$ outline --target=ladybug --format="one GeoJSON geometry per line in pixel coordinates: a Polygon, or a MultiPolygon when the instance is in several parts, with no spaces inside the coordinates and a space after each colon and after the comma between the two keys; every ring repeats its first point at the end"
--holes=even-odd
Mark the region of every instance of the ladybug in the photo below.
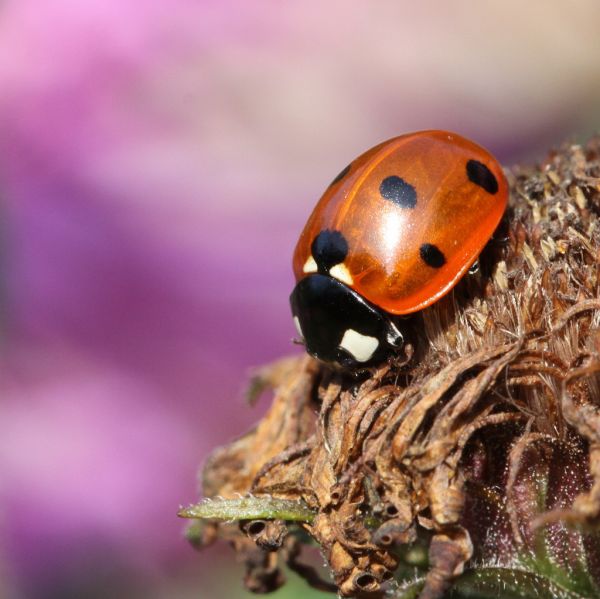
{"type": "Polygon", "coordinates": [[[379,144],[354,160],[333,179],[310,216],[295,248],[293,263],[296,285],[290,297],[294,321],[308,352],[319,360],[344,367],[353,367],[370,365],[401,349],[404,343],[401,324],[402,317],[423,310],[447,294],[473,265],[500,223],[508,202],[508,186],[500,164],[488,151],[471,141],[454,133],[438,130],[429,130],[399,136],[379,144]]]}

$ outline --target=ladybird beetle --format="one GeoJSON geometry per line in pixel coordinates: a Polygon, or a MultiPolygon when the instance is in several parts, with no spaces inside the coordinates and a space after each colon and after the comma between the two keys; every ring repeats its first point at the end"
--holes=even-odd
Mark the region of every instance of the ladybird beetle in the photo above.
{"type": "Polygon", "coordinates": [[[400,349],[404,343],[399,317],[423,310],[448,293],[472,266],[500,223],[508,201],[508,186],[500,165],[492,155],[480,146],[454,133],[433,130],[407,134],[381,143],[354,160],[335,177],[316,206],[302,232],[294,252],[293,265],[296,283],[290,299],[295,324],[308,352],[320,360],[347,367],[371,364],[400,349]]]}

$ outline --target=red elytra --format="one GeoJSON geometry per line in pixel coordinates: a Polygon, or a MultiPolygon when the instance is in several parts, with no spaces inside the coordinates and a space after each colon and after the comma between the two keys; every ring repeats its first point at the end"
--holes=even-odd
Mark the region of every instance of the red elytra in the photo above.
{"type": "Polygon", "coordinates": [[[454,133],[432,129],[396,137],[374,147],[353,161],[328,187],[309,218],[294,252],[293,265],[297,281],[320,269],[311,254],[313,242],[322,231],[340,232],[347,244],[347,251],[341,266],[326,273],[339,279],[370,302],[391,314],[409,314],[429,306],[451,290],[474,262],[497,228],[508,202],[508,186],[500,164],[488,151],[471,141],[454,133]]]}

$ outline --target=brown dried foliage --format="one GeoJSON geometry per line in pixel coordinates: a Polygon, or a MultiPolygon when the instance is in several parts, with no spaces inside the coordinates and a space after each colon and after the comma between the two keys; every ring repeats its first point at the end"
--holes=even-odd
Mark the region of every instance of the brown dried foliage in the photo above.
{"type": "Polygon", "coordinates": [[[213,452],[203,471],[203,491],[206,496],[264,495],[305,501],[317,514],[313,523],[303,525],[327,558],[335,585],[321,581],[313,569],[299,561],[300,544],[294,536],[285,537],[285,522],[253,527],[255,533],[214,524],[247,562],[247,587],[258,592],[274,589],[283,581],[276,567],[277,555],[314,585],[326,589],[337,588],[342,596],[377,595],[398,566],[398,547],[426,537],[429,542],[429,570],[421,599],[439,598],[471,558],[506,558],[534,541],[536,528],[556,525],[566,548],[562,558],[569,560],[570,532],[561,522],[592,528],[600,525],[600,309],[599,282],[600,222],[600,139],[594,139],[586,147],[568,146],[552,154],[542,166],[508,172],[512,194],[506,221],[507,239],[492,242],[482,256],[480,273],[466,278],[451,295],[421,314],[413,324],[412,355],[384,365],[360,377],[332,371],[306,356],[288,359],[261,371],[258,377],[276,390],[271,408],[256,428],[240,439],[213,452]],[[545,505],[540,506],[536,489],[541,475],[548,486],[545,505]]]}

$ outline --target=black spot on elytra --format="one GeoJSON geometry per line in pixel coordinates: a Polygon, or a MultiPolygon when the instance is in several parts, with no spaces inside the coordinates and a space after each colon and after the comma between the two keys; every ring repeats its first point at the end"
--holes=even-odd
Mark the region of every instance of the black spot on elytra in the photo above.
{"type": "Polygon", "coordinates": [[[445,256],[438,247],[432,244],[426,243],[420,246],[420,255],[422,260],[429,266],[433,268],[439,268],[443,266],[446,262],[445,256]]]}
{"type": "Polygon", "coordinates": [[[417,201],[417,196],[415,188],[400,177],[395,175],[385,178],[381,183],[379,189],[380,193],[383,198],[393,202],[401,207],[410,208],[415,208],[417,201]]]}
{"type": "Polygon", "coordinates": [[[326,230],[320,232],[313,241],[311,247],[312,256],[317,264],[319,272],[324,273],[328,273],[329,269],[338,264],[342,263],[346,257],[348,252],[348,244],[341,232],[334,230],[326,230]]]}
{"type": "Polygon", "coordinates": [[[332,181],[330,184],[330,186],[335,184],[342,180],[349,172],[351,168],[351,163],[345,167],[332,181]]]}
{"type": "Polygon", "coordinates": [[[481,187],[489,193],[494,195],[498,190],[498,182],[495,176],[486,165],[476,160],[468,160],[466,167],[467,175],[470,181],[481,187]]]}

